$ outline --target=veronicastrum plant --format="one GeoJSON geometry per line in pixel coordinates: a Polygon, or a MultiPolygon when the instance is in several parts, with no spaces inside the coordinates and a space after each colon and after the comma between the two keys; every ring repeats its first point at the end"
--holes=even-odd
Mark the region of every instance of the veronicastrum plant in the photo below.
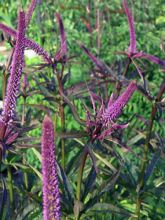
{"type": "MultiPolygon", "coordinates": [[[[164,173],[157,165],[164,167],[164,141],[161,128],[163,123],[164,97],[165,84],[164,79],[153,93],[152,83],[145,74],[143,60],[148,60],[164,69],[165,61],[152,54],[137,50],[136,36],[135,31],[136,27],[133,16],[127,1],[123,0],[120,7],[123,17],[128,23],[130,41],[128,49],[122,52],[115,51],[118,56],[127,55],[127,62],[119,71],[117,67],[118,63],[114,61],[113,65],[102,61],[98,56],[91,52],[93,47],[88,48],[82,39],[75,42],[77,48],[84,52],[94,65],[92,69],[88,66],[88,77],[84,80],[73,84],[74,78],[74,67],[78,58],[69,43],[69,32],[65,30],[62,18],[64,14],[52,11],[57,24],[60,41],[55,54],[50,53],[36,42],[27,36],[33,14],[37,13],[40,22],[44,13],[41,8],[45,5],[38,0],[32,0],[27,10],[19,10],[16,30],[1,21],[0,28],[11,46],[11,54],[6,65],[3,69],[3,108],[0,114],[0,175],[1,181],[0,190],[0,219],[42,219],[46,220],[73,219],[162,219],[164,215],[163,207],[164,203],[163,197],[164,173]],[[26,62],[25,51],[31,49],[40,57],[42,63],[29,67],[26,62]],[[137,108],[133,111],[137,97],[142,97],[148,105],[143,110],[144,114],[137,108]],[[30,160],[33,154],[39,165],[30,160]],[[34,128],[36,132],[34,137],[32,136],[34,128]],[[43,98],[38,102],[38,95],[43,98]],[[29,103],[33,98],[34,104],[29,103]]],[[[97,51],[101,51],[101,22],[103,9],[94,3],[96,14],[94,30],[92,19],[88,21],[83,17],[83,21],[92,41],[92,34],[97,33],[97,51]]],[[[92,15],[92,6],[88,1],[86,7],[87,16],[92,15]]],[[[68,3],[61,8],[69,7],[68,3]]],[[[108,18],[104,17],[104,22],[108,18]]],[[[85,78],[85,70],[83,74],[85,78]]]]}

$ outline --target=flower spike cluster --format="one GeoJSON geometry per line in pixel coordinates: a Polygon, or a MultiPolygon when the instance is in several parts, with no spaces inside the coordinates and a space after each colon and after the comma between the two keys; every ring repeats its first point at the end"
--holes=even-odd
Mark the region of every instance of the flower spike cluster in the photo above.
{"type": "MultiPolygon", "coordinates": [[[[54,57],[55,58],[55,62],[62,62],[60,61],[66,62],[67,46],[66,37],[64,27],[61,16],[59,13],[56,13],[57,21],[59,25],[60,32],[61,44],[59,49],[56,53],[54,57]]],[[[53,61],[50,55],[38,44],[34,41],[25,37],[25,48],[31,49],[35,51],[36,53],[37,54],[42,57],[47,64],[53,64],[53,61]]],[[[32,0],[32,1],[27,11],[25,19],[25,26],[27,27],[29,23],[33,13],[37,4],[37,0],[32,0]]],[[[4,24],[0,23],[0,29],[10,35],[15,38],[17,37],[17,31],[9,27],[4,24]]]]}
{"type": "Polygon", "coordinates": [[[128,57],[132,59],[139,58],[143,58],[148,60],[152,62],[165,68],[165,60],[162,60],[157,57],[153,55],[147,54],[142,51],[140,51],[140,52],[136,50],[136,36],[135,32],[134,21],[131,11],[129,9],[127,2],[127,0],[123,0],[123,6],[125,13],[127,17],[129,27],[130,39],[130,44],[128,48],[126,53],[128,57]]]}
{"type": "MultiPolygon", "coordinates": [[[[96,139],[98,140],[102,140],[107,136],[111,134],[114,130],[126,128],[129,125],[127,124],[120,125],[115,122],[122,112],[123,109],[130,99],[133,94],[137,88],[136,82],[132,81],[128,86],[126,90],[115,100],[113,94],[110,98],[107,107],[102,100],[99,110],[95,112],[95,116],[91,115],[89,111],[87,111],[87,116],[86,123],[87,131],[90,135],[91,140],[92,144],[96,139]]],[[[96,109],[95,105],[94,100],[98,101],[98,100],[97,96],[91,93],[92,98],[91,99],[94,110],[96,109]]]]}
{"type": "Polygon", "coordinates": [[[59,186],[57,172],[57,167],[55,155],[54,134],[54,130],[52,120],[47,116],[45,116],[42,127],[42,164],[43,184],[43,214],[44,220],[60,220],[61,218],[60,205],[60,199],[59,186]]]}

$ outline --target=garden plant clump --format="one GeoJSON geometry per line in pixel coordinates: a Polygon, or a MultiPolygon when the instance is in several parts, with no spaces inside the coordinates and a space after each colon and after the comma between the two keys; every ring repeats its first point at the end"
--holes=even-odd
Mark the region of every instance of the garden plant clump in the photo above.
{"type": "MultiPolygon", "coordinates": [[[[136,220],[144,219],[149,220],[161,220],[165,218],[165,129],[164,125],[165,117],[164,111],[165,103],[165,66],[163,32],[161,28],[165,18],[158,13],[151,16],[146,14],[150,8],[147,1],[142,2],[142,12],[138,2],[116,1],[111,5],[106,1],[85,1],[79,4],[69,0],[65,4],[60,0],[56,7],[53,0],[43,1],[37,0],[23,1],[18,10],[18,2],[12,3],[6,0],[0,10],[0,81],[1,99],[3,104],[0,110],[0,220],[35,220],[39,219],[50,220],[70,219],[117,220],[125,219],[136,220]],[[149,34],[144,31],[147,22],[149,34]],[[153,27],[157,29],[156,35],[151,31],[153,27]]],[[[161,0],[157,0],[154,4],[161,5],[161,0]]]]}

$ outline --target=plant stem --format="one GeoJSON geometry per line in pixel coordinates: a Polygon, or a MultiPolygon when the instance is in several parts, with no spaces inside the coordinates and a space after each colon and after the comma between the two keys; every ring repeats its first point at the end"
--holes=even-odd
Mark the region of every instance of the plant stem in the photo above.
{"type": "Polygon", "coordinates": [[[9,192],[10,204],[11,210],[13,208],[14,202],[13,204],[14,201],[13,190],[12,175],[11,168],[9,164],[7,169],[8,173],[8,184],[9,192]]]}
{"type": "Polygon", "coordinates": [[[125,77],[128,71],[129,67],[131,63],[131,59],[129,58],[128,58],[125,70],[123,74],[124,78],[125,77]]]}
{"type": "Polygon", "coordinates": [[[101,2],[98,0],[97,3],[98,5],[95,7],[97,7],[96,10],[96,24],[97,38],[97,45],[98,55],[100,53],[101,43],[101,24],[100,26],[101,14],[100,9],[98,8],[99,3],[101,2]]]}
{"type": "MultiPolygon", "coordinates": [[[[22,118],[21,122],[22,126],[24,125],[25,121],[26,107],[26,91],[24,91],[25,95],[24,93],[25,96],[23,96],[23,105],[22,114],[22,118]]],[[[28,190],[28,176],[26,172],[27,171],[23,171],[23,177],[26,190],[28,190]]],[[[23,153],[23,164],[26,165],[25,153],[24,155],[23,153]]]]}
{"type": "Polygon", "coordinates": [[[138,183],[138,188],[136,206],[136,215],[138,216],[133,219],[140,220],[141,217],[140,214],[142,199],[142,194],[141,190],[142,190],[145,184],[145,180],[144,180],[146,168],[148,163],[148,156],[149,146],[151,135],[152,130],[154,122],[154,120],[157,110],[157,102],[160,102],[161,100],[161,98],[165,90],[165,82],[163,82],[161,86],[157,96],[154,105],[153,103],[151,114],[149,123],[147,132],[145,145],[144,148],[143,157],[141,166],[141,170],[138,183]]]}
{"type": "MultiPolygon", "coordinates": [[[[61,93],[64,93],[63,88],[62,80],[64,69],[64,65],[62,65],[61,75],[57,73],[58,74],[56,74],[59,87],[59,95],[61,96],[60,110],[61,126],[61,131],[64,132],[65,130],[65,120],[64,105],[64,100],[62,96],[61,95],[61,93]]],[[[61,140],[61,146],[62,162],[62,168],[65,169],[65,141],[62,137],[61,140]]],[[[54,71],[55,73],[55,70],[54,71]]]]}
{"type": "MultiPolygon", "coordinates": [[[[123,77],[125,77],[129,69],[129,67],[131,63],[131,59],[129,57],[127,61],[127,62],[123,75],[123,77]]],[[[119,80],[116,85],[116,91],[117,89],[116,93],[117,91],[117,96],[119,96],[122,86],[121,82],[119,80]]]]}

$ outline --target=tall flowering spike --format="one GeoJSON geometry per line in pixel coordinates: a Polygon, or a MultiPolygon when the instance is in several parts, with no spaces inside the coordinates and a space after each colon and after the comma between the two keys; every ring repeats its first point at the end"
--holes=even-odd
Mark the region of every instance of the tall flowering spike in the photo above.
{"type": "MultiPolygon", "coordinates": [[[[25,46],[26,48],[34,50],[37,54],[41,56],[45,61],[46,62],[49,64],[53,63],[52,62],[51,58],[45,50],[38,44],[32,40],[29,39],[25,37],[25,46]]],[[[0,24],[0,29],[10,35],[15,38],[17,37],[17,32],[13,29],[1,23],[0,24]]]]}
{"type": "Polygon", "coordinates": [[[26,27],[27,27],[31,19],[33,13],[37,4],[37,0],[32,0],[30,5],[29,6],[29,7],[26,14],[25,23],[26,27]]]}
{"type": "Polygon", "coordinates": [[[55,154],[54,135],[54,131],[53,124],[51,120],[48,116],[45,116],[42,127],[42,164],[43,184],[43,214],[44,220],[60,220],[61,218],[60,205],[60,198],[59,187],[57,171],[57,167],[55,154]]]}
{"type": "Polygon", "coordinates": [[[118,97],[116,101],[112,102],[114,103],[106,109],[102,116],[103,121],[106,123],[108,123],[114,121],[121,113],[123,109],[128,102],[131,97],[136,89],[137,89],[137,86],[135,82],[131,82],[125,91],[118,97]]]}
{"type": "Polygon", "coordinates": [[[57,52],[55,56],[55,60],[58,61],[63,58],[66,58],[63,56],[66,56],[67,52],[67,45],[65,32],[64,27],[61,16],[59,13],[56,13],[56,17],[59,25],[60,35],[61,40],[61,44],[60,48],[57,52]]]}
{"type": "Polygon", "coordinates": [[[136,46],[136,37],[134,25],[134,20],[131,12],[128,7],[127,0],[123,0],[123,5],[128,22],[130,35],[130,44],[126,54],[131,58],[133,59],[138,58],[143,58],[148,60],[165,68],[165,60],[162,60],[155,56],[148,54],[145,53],[141,51],[137,51],[136,46]]]}
{"type": "Polygon", "coordinates": [[[128,50],[129,53],[132,54],[136,53],[136,37],[134,25],[134,20],[131,12],[128,7],[127,1],[125,0],[123,0],[123,6],[125,11],[125,15],[126,14],[129,26],[130,40],[130,44],[128,50]]]}
{"type": "Polygon", "coordinates": [[[4,107],[2,113],[2,118],[5,123],[7,123],[13,119],[14,112],[16,105],[16,101],[20,85],[20,80],[24,63],[24,57],[25,37],[25,13],[22,11],[19,12],[18,21],[18,26],[17,31],[16,44],[12,62],[11,67],[11,71],[8,84],[7,87],[7,92],[4,103],[4,107]]]}

